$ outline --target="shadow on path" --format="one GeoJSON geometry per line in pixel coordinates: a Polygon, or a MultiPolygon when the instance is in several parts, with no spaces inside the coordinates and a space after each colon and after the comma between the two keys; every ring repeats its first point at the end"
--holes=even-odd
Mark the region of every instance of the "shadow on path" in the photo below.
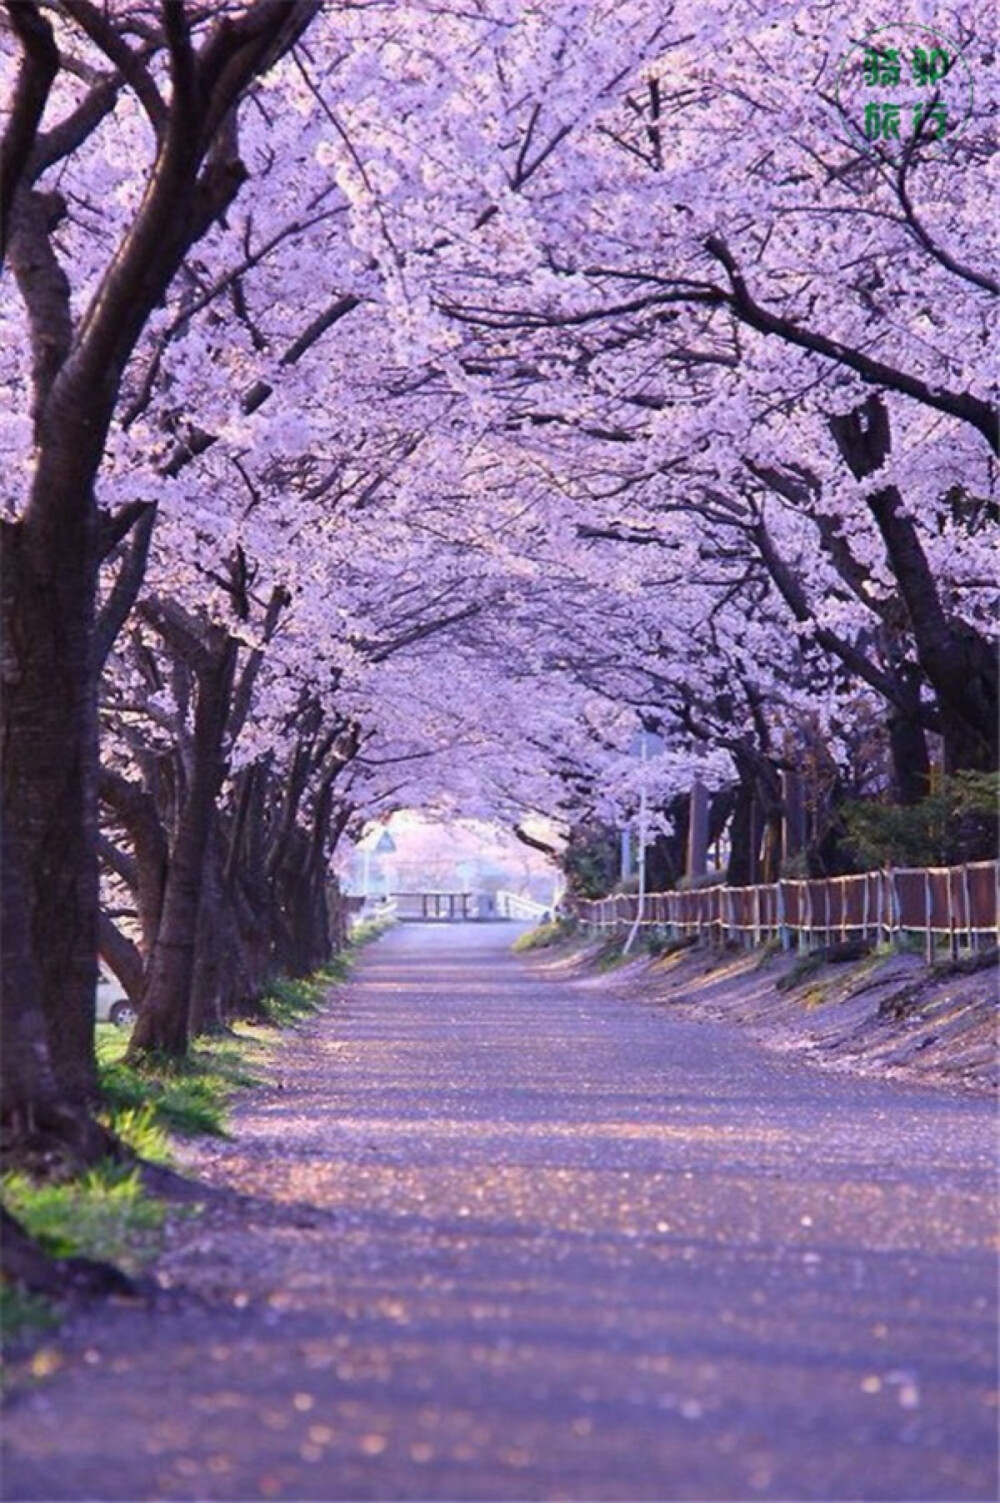
{"type": "Polygon", "coordinates": [[[278,1083],[241,1103],[234,1140],[191,1152],[187,1169],[240,1192],[177,1230],[160,1275],[176,1291],[165,1309],[110,1308],[67,1332],[64,1369],[8,1409],[5,1498],[990,1499],[997,1495],[993,1109],[981,1100],[826,1074],[761,1052],[732,1029],[673,1017],[603,988],[549,979],[505,951],[508,929],[402,927],[373,948],[325,1013],[282,1045],[278,1083]]]}

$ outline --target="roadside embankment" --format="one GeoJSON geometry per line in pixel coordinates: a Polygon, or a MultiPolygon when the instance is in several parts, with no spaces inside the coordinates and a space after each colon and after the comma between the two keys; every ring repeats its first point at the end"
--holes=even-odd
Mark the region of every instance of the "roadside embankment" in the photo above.
{"type": "Polygon", "coordinates": [[[735,1023],[771,1050],[799,1053],[829,1068],[920,1083],[955,1086],[982,1094],[996,1091],[998,1082],[997,1015],[997,952],[967,961],[928,967],[918,955],[878,952],[848,963],[832,963],[820,956],[801,957],[773,951],[732,951],[700,946],[613,963],[620,946],[576,944],[557,946],[539,954],[537,964],[605,984],[612,973],[617,987],[690,1017],[735,1023]]]}

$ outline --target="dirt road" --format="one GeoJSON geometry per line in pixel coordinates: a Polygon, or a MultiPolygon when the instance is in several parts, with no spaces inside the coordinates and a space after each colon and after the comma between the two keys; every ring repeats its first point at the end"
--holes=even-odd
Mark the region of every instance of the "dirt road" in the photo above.
{"type": "Polygon", "coordinates": [[[78,1321],[63,1343],[64,1367],[7,1411],[4,1496],[9,1499],[543,1499],[990,1499],[997,1495],[994,1108],[984,1100],[836,1076],[763,1053],[735,1028],[690,1020],[596,984],[552,980],[507,953],[508,929],[400,928],[371,951],[331,1009],[281,1046],[279,1082],[240,1105],[236,1140],[191,1152],[191,1169],[254,1197],[182,1228],[161,1269],[175,1291],[155,1310],[115,1307],[78,1321]]]}

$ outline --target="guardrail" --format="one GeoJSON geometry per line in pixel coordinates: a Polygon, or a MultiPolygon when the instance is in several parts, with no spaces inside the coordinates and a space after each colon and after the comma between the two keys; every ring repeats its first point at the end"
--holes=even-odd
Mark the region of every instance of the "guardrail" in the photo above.
{"type": "Polygon", "coordinates": [[[496,913],[499,918],[540,922],[552,917],[551,907],[519,894],[506,890],[498,890],[495,896],[496,913]]]}
{"type": "MultiPolygon", "coordinates": [[[[814,949],[840,941],[898,942],[905,933],[923,936],[927,961],[933,961],[938,946],[946,944],[952,957],[963,947],[973,950],[1000,942],[1000,862],[989,861],[944,868],[887,869],[855,875],[821,879],[788,880],[745,887],[714,886],[647,894],[640,928],[666,930],[672,939],[692,935],[719,943],[733,939],[752,947],[776,939],[786,948],[814,949]]],[[[599,932],[631,928],[637,918],[638,896],[620,895],[592,901],[576,899],[570,907],[584,926],[599,932]]]]}
{"type": "Polygon", "coordinates": [[[394,922],[397,916],[397,906],[395,898],[390,896],[369,897],[350,895],[344,899],[347,924],[351,927],[373,922],[383,922],[387,924],[394,922]]]}
{"type": "Polygon", "coordinates": [[[474,895],[470,892],[436,892],[410,892],[393,894],[391,900],[395,905],[396,916],[400,921],[437,922],[467,921],[478,917],[474,895]]]}

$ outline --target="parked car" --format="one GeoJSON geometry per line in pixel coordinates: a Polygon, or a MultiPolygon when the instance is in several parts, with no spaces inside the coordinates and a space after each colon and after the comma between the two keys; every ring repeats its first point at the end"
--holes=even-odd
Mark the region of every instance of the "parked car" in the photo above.
{"type": "Polygon", "coordinates": [[[120,1027],[129,1028],[134,1024],[137,1014],[136,1009],[117,979],[102,963],[99,968],[99,973],[96,998],[97,1002],[96,1016],[98,1022],[109,1022],[120,1027]]]}

